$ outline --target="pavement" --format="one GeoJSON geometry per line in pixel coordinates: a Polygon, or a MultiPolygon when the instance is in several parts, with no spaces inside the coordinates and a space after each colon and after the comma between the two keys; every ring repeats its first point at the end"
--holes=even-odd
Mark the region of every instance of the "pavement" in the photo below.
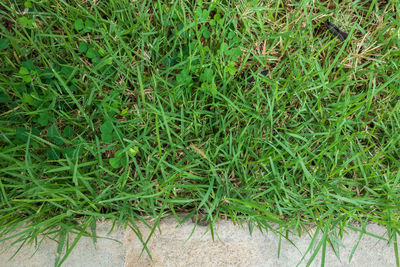
{"type": "MultiPolygon", "coordinates": [[[[167,218],[162,221],[148,243],[148,248],[151,253],[152,259],[145,252],[141,254],[143,246],[131,228],[112,230],[112,222],[99,222],[97,228],[97,235],[108,238],[98,238],[95,246],[91,238],[83,237],[78,243],[62,266],[119,266],[123,267],[144,266],[297,266],[305,266],[313,253],[305,253],[312,238],[307,234],[289,236],[294,245],[285,239],[281,239],[281,244],[278,236],[269,231],[261,233],[257,228],[250,235],[248,227],[234,225],[231,221],[221,220],[215,224],[214,240],[207,226],[197,226],[194,230],[194,225],[190,220],[179,226],[174,218],[167,218]],[[280,244],[280,252],[278,256],[279,242],[280,244]],[[299,262],[304,257],[303,261],[299,262]]],[[[340,239],[342,244],[339,250],[339,260],[331,246],[326,246],[325,266],[396,266],[394,249],[387,242],[368,235],[363,235],[360,241],[360,233],[351,230],[340,239]],[[349,259],[353,248],[359,240],[358,246],[350,261],[349,259]]],[[[0,266],[14,267],[39,267],[54,266],[57,255],[57,242],[45,237],[38,248],[33,245],[24,245],[16,256],[10,260],[11,256],[16,252],[19,246],[10,246],[11,241],[0,242],[0,266]]],[[[367,231],[378,236],[387,236],[385,227],[370,223],[366,228],[367,231]]],[[[310,266],[322,266],[321,249],[315,257],[310,266]]],[[[145,239],[152,231],[140,223],[139,228],[145,239]]],[[[314,233],[311,228],[310,233],[314,233]]]]}

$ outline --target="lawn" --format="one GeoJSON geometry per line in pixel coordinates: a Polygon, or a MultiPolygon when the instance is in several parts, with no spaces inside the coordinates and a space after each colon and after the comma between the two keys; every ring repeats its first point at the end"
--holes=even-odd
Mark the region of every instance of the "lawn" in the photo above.
{"type": "Polygon", "coordinates": [[[17,229],[23,229],[17,237],[18,245],[33,241],[41,234],[54,236],[59,242],[59,251],[66,250],[57,260],[56,266],[63,262],[76,243],[67,242],[67,233],[74,232],[82,236],[89,234],[99,219],[114,220],[119,227],[128,223],[134,229],[138,223],[153,218],[156,227],[160,219],[172,215],[180,221],[205,217],[212,234],[214,222],[221,217],[284,234],[288,231],[305,233],[311,227],[317,227],[320,241],[310,244],[310,250],[316,246],[314,253],[324,253],[327,245],[339,250],[341,237],[348,228],[359,229],[361,235],[368,234],[363,227],[368,222],[376,222],[388,228],[387,241],[395,241],[400,233],[400,3],[396,0],[338,0],[322,1],[301,0],[237,1],[127,1],[4,0],[0,4],[0,241],[17,229]],[[344,41],[330,32],[326,24],[328,20],[349,35],[344,41]]]}

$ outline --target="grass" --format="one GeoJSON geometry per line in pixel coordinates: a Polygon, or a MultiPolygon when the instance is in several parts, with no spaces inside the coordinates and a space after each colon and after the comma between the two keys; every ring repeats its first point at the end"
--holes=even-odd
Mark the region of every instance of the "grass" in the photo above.
{"type": "Polygon", "coordinates": [[[158,220],[170,215],[188,214],[183,220],[200,214],[208,220],[211,231],[218,217],[228,217],[236,223],[249,222],[251,226],[284,234],[288,231],[301,232],[313,227],[318,229],[309,248],[314,255],[325,252],[327,244],[338,250],[341,236],[358,222],[360,235],[368,234],[363,226],[368,222],[375,222],[387,227],[389,243],[397,239],[400,227],[400,83],[399,58],[400,4],[397,0],[265,1],[170,1],[27,1],[7,0],[0,4],[0,238],[4,241],[10,233],[23,227],[15,243],[33,242],[40,235],[52,235],[59,243],[59,251],[66,251],[55,263],[60,266],[76,244],[69,242],[67,233],[74,232],[82,236],[90,235],[98,219],[114,220],[119,227],[129,223],[132,228],[150,218],[158,220]],[[342,42],[330,34],[323,25],[327,18],[349,34],[350,38],[342,42]],[[254,73],[255,81],[250,83],[240,73],[254,73]],[[269,70],[267,75],[255,75],[265,69],[269,70]]]}

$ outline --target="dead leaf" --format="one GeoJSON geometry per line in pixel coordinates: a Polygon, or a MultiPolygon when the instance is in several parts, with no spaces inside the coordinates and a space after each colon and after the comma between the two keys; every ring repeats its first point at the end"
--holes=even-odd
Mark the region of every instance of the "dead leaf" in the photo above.
{"type": "Polygon", "coordinates": [[[208,158],[205,153],[202,149],[196,147],[195,145],[191,144],[190,146],[196,153],[200,155],[204,158],[208,160],[208,158]]]}

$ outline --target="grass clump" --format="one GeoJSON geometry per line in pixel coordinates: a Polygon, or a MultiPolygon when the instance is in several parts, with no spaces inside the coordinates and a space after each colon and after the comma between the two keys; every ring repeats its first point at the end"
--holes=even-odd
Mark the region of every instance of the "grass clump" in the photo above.
{"type": "MultiPolygon", "coordinates": [[[[134,229],[137,222],[150,218],[160,219],[169,215],[187,214],[184,220],[201,213],[212,226],[218,217],[227,217],[236,222],[248,221],[252,227],[271,229],[271,221],[278,224],[277,232],[299,231],[315,225],[323,233],[314,256],[321,247],[323,254],[328,241],[337,251],[340,235],[355,222],[362,224],[372,221],[388,227],[388,240],[395,241],[399,233],[400,181],[400,139],[399,4],[395,1],[240,1],[104,1],[4,1],[0,5],[0,229],[2,237],[23,226],[17,241],[32,242],[40,234],[55,234],[62,252],[69,231],[87,235],[99,219],[115,220],[120,226],[129,223],[134,229]],[[327,18],[349,34],[349,38],[343,42],[333,37],[323,26],[327,18]],[[255,77],[250,83],[243,73],[255,77]]],[[[67,246],[67,257],[75,244],[67,246]]],[[[64,261],[64,257],[57,260],[57,266],[64,261]]]]}

